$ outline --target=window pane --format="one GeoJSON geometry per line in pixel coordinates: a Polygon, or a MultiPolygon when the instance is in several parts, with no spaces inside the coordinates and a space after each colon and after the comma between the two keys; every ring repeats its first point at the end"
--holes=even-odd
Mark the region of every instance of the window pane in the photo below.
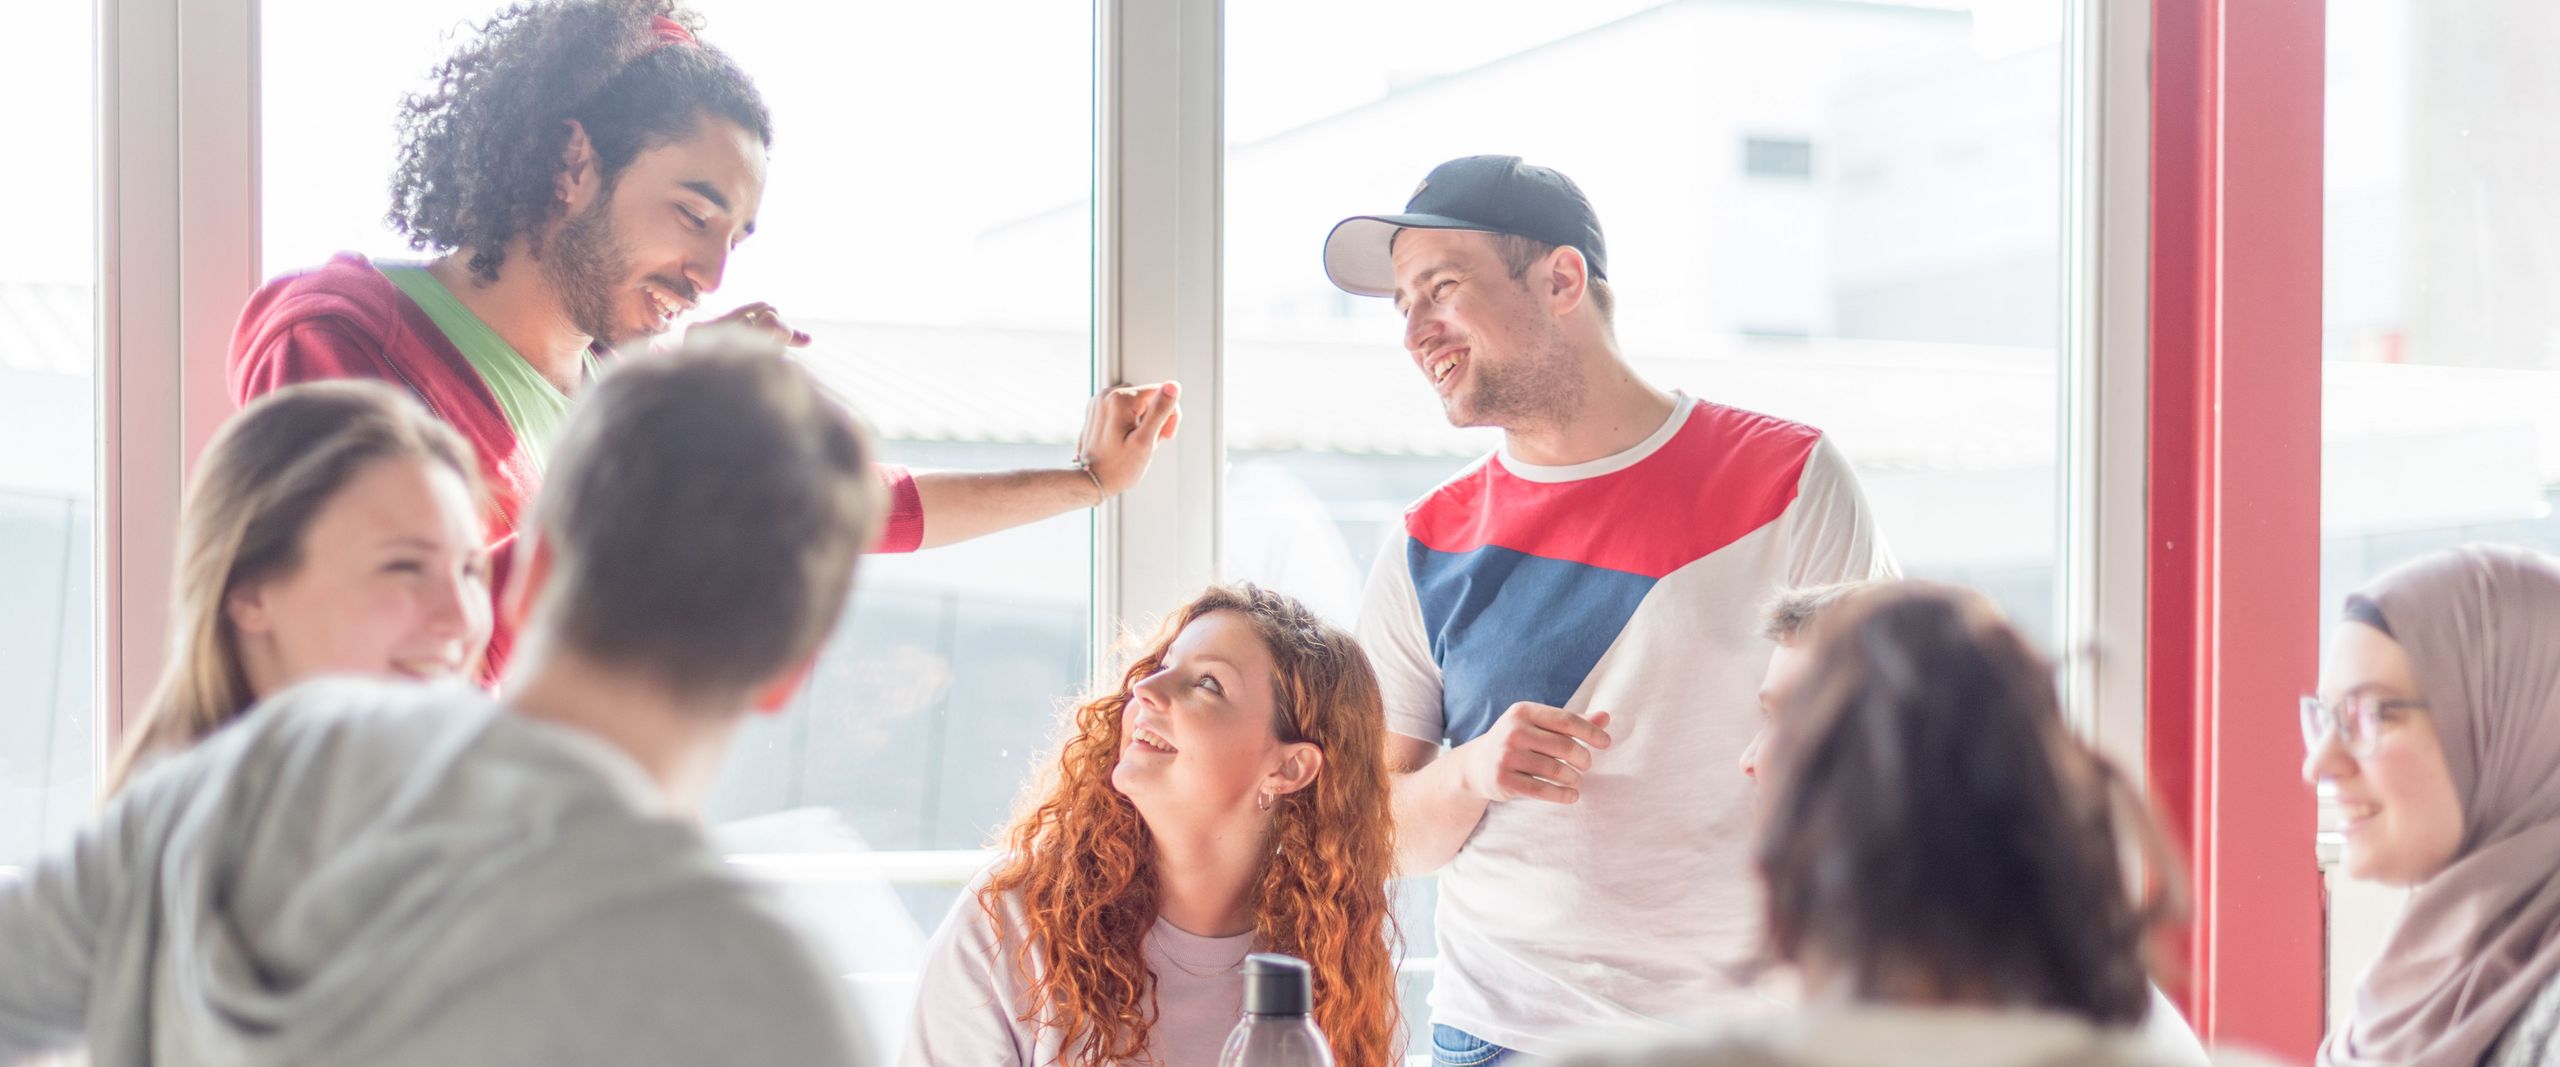
{"type": "MultiPolygon", "coordinates": [[[[2472,542],[2498,542],[2560,552],[2560,524],[2552,510],[2560,475],[2560,305],[2550,298],[2560,279],[2560,202],[2548,174],[2560,157],[2560,72],[2548,60],[2560,28],[2543,7],[2521,3],[2439,4],[2416,0],[2330,0],[2327,17],[2321,608],[2324,629],[2338,619],[2344,598],[2386,569],[2432,551],[2472,542]]],[[[2329,919],[2331,1012],[2343,1012],[2402,895],[2332,874],[2329,919]]]]}
{"type": "Polygon", "coordinates": [[[2033,634],[2052,634],[2056,360],[2059,323],[2060,58],[2050,29],[2002,4],[1925,6],[1722,3],[1511,4],[1454,35],[1430,4],[1336,3],[1341,17],[1376,29],[1347,37],[1305,6],[1256,0],[1229,5],[1227,216],[1228,572],[1270,581],[1347,620],[1376,547],[1407,504],[1498,442],[1493,430],[1452,430],[1399,343],[1401,325],[1387,301],[1350,297],[1329,285],[1314,256],[1328,227],[1347,214],[1396,210],[1431,165],[1477,151],[1512,153],[1562,169],[1590,195],[1607,230],[1621,346],[1641,375],[1696,396],[1808,422],[1831,434],[1854,461],[1906,573],[1983,585],[2033,634]],[[1319,46],[1344,67],[1315,86],[1297,76],[1299,56],[1319,46]]]}
{"type": "MultiPolygon", "coordinates": [[[[816,339],[800,358],[872,422],[891,461],[921,469],[1059,466],[1070,460],[1091,378],[1092,10],[1076,4],[813,5],[775,0],[697,0],[705,42],[727,51],[756,81],[775,119],[769,181],[755,236],[741,247],[703,316],[766,299],[816,339]]],[[[709,807],[729,846],[755,852],[977,849],[1001,821],[1047,737],[1059,699],[1083,684],[1089,656],[1090,519],[1080,512],[958,546],[865,561],[852,611],[790,713],[751,722],[709,807]]],[[[266,267],[272,272],[313,265],[340,248],[414,258],[381,223],[396,146],[388,128],[399,101],[453,45],[442,35],[460,20],[485,18],[494,0],[438,0],[379,8],[321,0],[268,0],[264,8],[266,267]],[[388,45],[370,53],[327,45],[357,38],[388,45]]],[[[910,891],[910,943],[940,919],[951,893],[910,891]]]]}
{"type": "Polygon", "coordinates": [[[92,689],[92,616],[97,587],[92,566],[96,427],[94,65],[93,3],[34,4],[12,19],[17,38],[30,44],[0,69],[0,97],[25,103],[12,114],[11,136],[23,160],[44,160],[44,165],[0,168],[0,200],[25,207],[11,223],[11,238],[0,244],[0,677],[13,680],[0,695],[0,864],[17,863],[65,839],[95,805],[97,725],[92,689]]]}
{"type": "MultiPolygon", "coordinates": [[[[2059,6],[2040,3],[1853,4],[1627,0],[1569,5],[1503,0],[1452,21],[1442,5],[1371,0],[1232,0],[1228,5],[1226,571],[1296,593],[1339,621],[1355,618],[1365,574],[1410,503],[1499,443],[1495,431],[1450,429],[1430,387],[1401,345],[1402,325],[1388,301],[1347,296],[1329,284],[1316,255],[1328,228],[1347,215],[1397,211],[1434,164],[1463,155],[1504,152],[1562,170],[1591,197],[1606,233],[1620,347],[1639,375],[1692,396],[1809,423],[1825,431],[1852,461],[1904,572],[1983,587],[2031,634],[2051,640],[2054,618],[2062,93],[2059,6]],[[1309,53],[1326,55],[1326,78],[1303,77],[1309,53]]],[[[1410,951],[1431,952],[1427,891],[1407,900],[1410,951]]]]}
{"type": "Polygon", "coordinates": [[[2323,612],[2334,620],[2345,595],[2378,573],[2419,554],[2471,541],[2511,542],[2560,551],[2551,493],[2560,476],[2560,304],[2550,300],[2560,266],[2550,247],[2560,230],[2560,202],[2544,171],[2560,158],[2560,75],[2544,60],[2560,29],[2544,19],[2498,20],[2488,8],[2391,0],[2334,0],[2329,18],[2324,319],[2323,612]]]}

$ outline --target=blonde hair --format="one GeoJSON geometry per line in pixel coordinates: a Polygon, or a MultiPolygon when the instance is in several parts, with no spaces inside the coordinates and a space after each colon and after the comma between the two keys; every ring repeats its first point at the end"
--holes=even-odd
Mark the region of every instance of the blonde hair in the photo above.
{"type": "Polygon", "coordinates": [[[481,479],[469,444],[406,394],[384,382],[344,380],[289,385],[249,404],[213,437],[189,483],[181,510],[171,595],[168,658],[139,718],[129,725],[107,778],[106,796],[119,792],[147,757],[191,747],[244,713],[255,699],[241,658],[238,635],[225,606],[234,590],[294,572],[302,563],[305,534],[317,514],[362,470],[380,459],[412,459],[440,464],[462,478],[476,502],[483,500],[481,479]]]}

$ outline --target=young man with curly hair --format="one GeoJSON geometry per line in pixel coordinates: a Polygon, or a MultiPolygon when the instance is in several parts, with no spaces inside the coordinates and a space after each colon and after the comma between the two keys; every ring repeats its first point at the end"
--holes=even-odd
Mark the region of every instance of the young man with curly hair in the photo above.
{"type": "MultiPolygon", "coordinates": [[[[495,16],[432,73],[430,89],[406,100],[389,222],[434,260],[381,264],[350,253],[271,281],[248,302],[231,346],[228,376],[241,404],[286,384],[322,378],[375,377],[407,387],[474,444],[494,499],[490,541],[504,543],[543,481],[550,441],[573,396],[593,380],[614,347],[659,334],[721,283],[730,253],[755,231],[773,128],[755,85],[728,56],[694,36],[700,20],[667,0],[564,0],[516,5],[495,16]]],[[[913,472],[881,466],[893,507],[878,550],[904,551],[950,543],[1098,503],[1136,484],[1178,419],[1174,385],[1111,389],[1093,404],[1074,465],[1004,472],[913,472]]],[[[741,306],[719,319],[794,346],[808,343],[767,304],[741,306]]],[[[490,647],[490,672],[501,666],[510,640],[502,628],[490,647]]]]}

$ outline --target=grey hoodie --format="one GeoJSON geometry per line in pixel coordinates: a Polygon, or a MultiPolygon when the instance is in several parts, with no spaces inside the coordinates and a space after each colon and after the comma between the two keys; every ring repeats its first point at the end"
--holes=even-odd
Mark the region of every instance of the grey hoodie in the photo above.
{"type": "Polygon", "coordinates": [[[765,895],[725,869],[693,822],[670,813],[634,763],[590,736],[507,712],[471,689],[334,680],[299,687],[133,783],[67,851],[47,857],[0,891],[0,1065],[87,1040],[94,1067],[157,1064],[850,1064],[864,1060],[839,981],[825,971],[765,895]]]}

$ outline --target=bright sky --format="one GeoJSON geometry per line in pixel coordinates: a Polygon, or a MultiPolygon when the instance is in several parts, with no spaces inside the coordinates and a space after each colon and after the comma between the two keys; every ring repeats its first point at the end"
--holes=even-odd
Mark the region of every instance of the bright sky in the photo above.
{"type": "MultiPolygon", "coordinates": [[[[970,318],[971,302],[997,298],[973,253],[974,235],[996,224],[1086,198],[1093,166],[1091,9],[1057,0],[819,5],[768,0],[693,0],[706,19],[705,39],[734,54],[757,79],[777,121],[771,177],[759,235],[735,257],[719,306],[750,298],[841,317],[970,318]]],[[[330,0],[266,0],[266,257],[270,272],[317,260],[342,247],[389,254],[399,247],[379,227],[384,182],[395,148],[388,126],[396,101],[448,47],[441,30],[489,8],[490,0],[426,0],[387,7],[330,0]],[[371,51],[329,47],[349,38],[399,43],[371,51]]],[[[1455,71],[1654,5],[1661,0],[1595,0],[1568,6],[1537,0],[1479,0],[1462,23],[1447,25],[1443,5],[1352,0],[1234,0],[1228,4],[1230,138],[1248,141],[1379,97],[1401,80],[1455,71]]],[[[1030,284],[1078,285],[1078,279],[1041,276],[1030,284]]]]}
{"type": "Polygon", "coordinates": [[[8,215],[0,242],[0,280],[80,283],[93,280],[95,259],[92,112],[88,95],[73,88],[91,83],[92,11],[87,3],[47,2],[12,5],[9,21],[16,46],[9,62],[0,64],[0,99],[11,103],[0,123],[0,143],[12,146],[12,161],[0,170],[0,201],[8,215]]]}

